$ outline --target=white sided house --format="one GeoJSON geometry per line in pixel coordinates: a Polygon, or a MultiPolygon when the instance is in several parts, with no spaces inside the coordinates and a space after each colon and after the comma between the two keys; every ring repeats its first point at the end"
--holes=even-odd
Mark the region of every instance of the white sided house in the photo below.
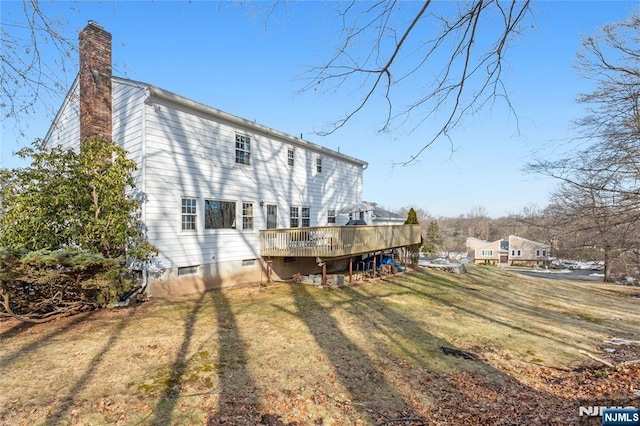
{"type": "Polygon", "coordinates": [[[141,269],[149,295],[169,296],[192,293],[234,284],[263,282],[273,279],[286,279],[297,273],[325,272],[348,267],[352,258],[377,251],[409,245],[419,239],[419,230],[411,226],[344,226],[349,218],[339,213],[344,207],[362,201],[363,177],[366,162],[199,103],[148,84],[111,76],[111,35],[92,21],[80,34],[80,71],[46,137],[46,143],[78,148],[82,140],[94,136],[103,136],[122,146],[139,166],[134,175],[136,186],[132,194],[140,200],[141,215],[149,242],[159,250],[159,255],[141,269]]]}

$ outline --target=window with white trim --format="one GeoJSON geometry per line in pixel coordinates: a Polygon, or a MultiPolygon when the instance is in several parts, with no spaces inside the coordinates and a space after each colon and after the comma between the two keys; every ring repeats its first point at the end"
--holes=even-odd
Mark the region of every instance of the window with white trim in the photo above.
{"type": "Polygon", "coordinates": [[[235,162],[238,164],[250,165],[250,147],[251,141],[249,136],[237,134],[235,136],[235,162]]]}
{"type": "Polygon", "coordinates": [[[485,249],[486,250],[481,250],[481,256],[493,256],[493,250],[489,250],[485,249]]]}
{"type": "Polygon", "coordinates": [[[321,173],[322,171],[322,157],[317,157],[316,160],[316,169],[317,173],[321,173]]]}
{"type": "Polygon", "coordinates": [[[177,273],[178,276],[190,275],[198,273],[199,265],[192,265],[194,266],[180,267],[178,268],[177,273]]]}
{"type": "Polygon", "coordinates": [[[299,211],[299,207],[292,206],[291,208],[290,206],[290,226],[291,228],[295,228],[299,227],[299,216],[300,218],[299,211]]]}
{"type": "Polygon", "coordinates": [[[293,167],[294,165],[294,158],[295,152],[293,149],[289,148],[287,151],[287,165],[293,167]]]}
{"type": "Polygon", "coordinates": [[[522,252],[519,248],[518,250],[512,250],[511,253],[512,256],[522,256],[522,252]]]}
{"type": "Polygon", "coordinates": [[[329,209],[327,215],[327,223],[330,224],[335,224],[336,222],[336,210],[334,209],[329,209]]]}
{"type": "Polygon", "coordinates": [[[310,227],[310,208],[308,207],[302,207],[301,210],[301,226],[304,227],[310,227]]]}
{"type": "Polygon", "coordinates": [[[205,200],[205,208],[204,212],[205,220],[205,229],[236,229],[236,203],[234,202],[214,200],[205,200]]]}
{"type": "Polygon", "coordinates": [[[182,198],[181,205],[181,229],[183,230],[196,231],[196,218],[197,220],[196,209],[197,202],[196,198],[182,198]]]}
{"type": "Polygon", "coordinates": [[[242,230],[253,230],[253,221],[254,217],[253,208],[253,203],[249,203],[243,202],[242,205],[242,230]]]}
{"type": "Polygon", "coordinates": [[[277,206],[275,205],[267,205],[267,229],[276,229],[277,227],[277,206]]]}

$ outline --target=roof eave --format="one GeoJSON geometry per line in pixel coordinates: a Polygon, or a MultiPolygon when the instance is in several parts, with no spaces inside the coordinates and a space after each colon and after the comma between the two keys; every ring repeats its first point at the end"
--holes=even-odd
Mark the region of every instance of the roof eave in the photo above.
{"type": "Polygon", "coordinates": [[[223,111],[189,99],[166,90],[147,84],[150,95],[207,114],[215,116],[226,121],[267,134],[297,145],[307,147],[319,152],[351,162],[366,168],[369,163],[348,155],[346,155],[322,146],[254,122],[223,111]]]}

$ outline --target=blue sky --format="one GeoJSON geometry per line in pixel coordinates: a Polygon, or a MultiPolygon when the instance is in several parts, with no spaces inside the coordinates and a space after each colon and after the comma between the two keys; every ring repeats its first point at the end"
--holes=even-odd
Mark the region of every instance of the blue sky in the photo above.
{"type": "MultiPolygon", "coordinates": [[[[351,92],[322,93],[315,91],[300,93],[308,67],[322,65],[337,43],[338,22],[329,11],[339,3],[325,2],[289,2],[265,23],[265,9],[272,3],[184,2],[43,2],[43,10],[51,16],[64,19],[69,37],[74,39],[90,18],[113,34],[114,74],[143,81],[225,111],[289,133],[367,161],[370,165],[364,173],[364,198],[391,209],[411,206],[423,208],[434,216],[454,216],[469,213],[473,207],[481,206],[494,218],[533,205],[544,206],[556,182],[521,172],[522,167],[535,156],[546,156],[571,150],[572,121],[581,116],[582,107],[575,103],[576,95],[592,89],[588,82],[580,80],[572,64],[580,44],[580,34],[593,33],[597,27],[626,18],[638,6],[638,2],[580,1],[534,2],[534,15],[524,36],[516,40],[508,55],[503,78],[518,119],[501,103],[466,118],[463,125],[451,132],[451,142],[443,140],[426,150],[417,162],[407,167],[393,166],[396,162],[406,160],[431,136],[437,123],[427,123],[414,131],[402,128],[382,134],[375,132],[382,118],[375,102],[344,128],[323,138],[315,133],[341,117],[352,98],[351,92]]],[[[44,135],[52,118],[40,112],[24,119],[25,138],[16,136],[14,123],[6,119],[2,125],[0,167],[14,167],[22,164],[11,153],[44,135]]],[[[20,1],[0,3],[2,22],[12,22],[21,7],[20,1]]],[[[419,3],[406,3],[408,9],[415,8],[419,3]]],[[[70,84],[75,74],[71,71],[67,77],[70,84]]]]}

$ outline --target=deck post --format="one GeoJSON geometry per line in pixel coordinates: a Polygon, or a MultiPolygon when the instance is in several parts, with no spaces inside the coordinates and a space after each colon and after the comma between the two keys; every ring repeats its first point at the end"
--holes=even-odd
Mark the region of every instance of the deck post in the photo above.
{"type": "Polygon", "coordinates": [[[376,276],[376,270],[377,272],[376,265],[377,256],[374,252],[373,261],[373,266],[372,277],[375,278],[376,276]]]}
{"type": "Polygon", "coordinates": [[[326,286],[327,284],[326,264],[326,263],[327,262],[323,262],[322,265],[322,286],[326,286]]]}
{"type": "Polygon", "coordinates": [[[352,267],[353,263],[353,259],[352,256],[349,260],[349,283],[352,283],[352,275],[353,271],[352,267]]]}

